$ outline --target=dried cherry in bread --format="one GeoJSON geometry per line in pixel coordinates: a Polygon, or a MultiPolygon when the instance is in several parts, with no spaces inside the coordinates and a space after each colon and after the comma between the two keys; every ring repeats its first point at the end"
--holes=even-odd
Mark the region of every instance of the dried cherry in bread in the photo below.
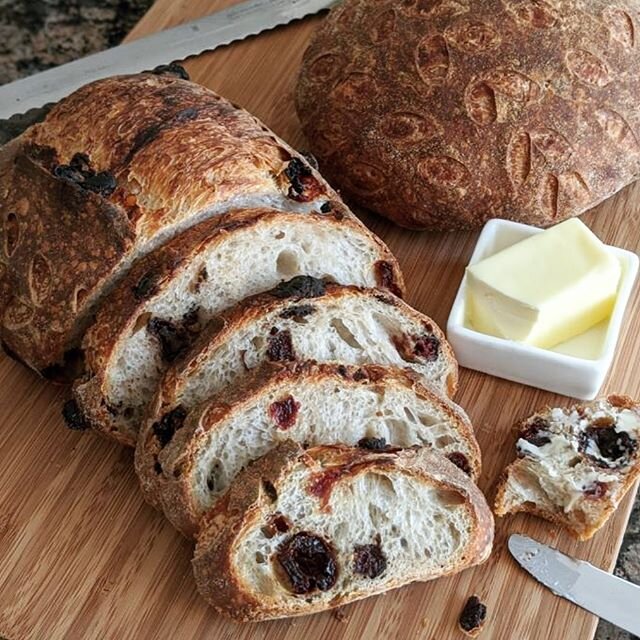
{"type": "Polygon", "coordinates": [[[378,577],[383,574],[387,566],[387,559],[382,549],[381,544],[380,535],[378,534],[373,544],[360,545],[356,545],[354,549],[353,571],[357,574],[373,579],[378,577]]]}
{"type": "Polygon", "coordinates": [[[148,332],[158,339],[160,343],[162,357],[165,362],[170,363],[177,359],[181,355],[185,353],[191,341],[191,337],[186,329],[169,320],[158,318],[150,318],[147,325],[148,332]]]}
{"type": "Polygon", "coordinates": [[[383,451],[389,448],[386,439],[383,437],[366,437],[359,440],[357,444],[360,448],[366,449],[374,451],[383,451]]]}
{"type": "Polygon", "coordinates": [[[98,194],[104,197],[108,197],[115,191],[117,184],[116,180],[112,173],[105,171],[97,172],[91,168],[90,160],[87,154],[81,153],[76,153],[71,159],[68,165],[63,164],[55,165],[51,172],[57,177],[77,185],[81,188],[98,194]]]}
{"type": "Polygon", "coordinates": [[[473,472],[469,461],[465,455],[459,452],[453,452],[446,455],[447,459],[469,476],[471,476],[473,472]]]}
{"type": "Polygon", "coordinates": [[[182,427],[187,416],[187,412],[182,406],[178,406],[161,417],[161,419],[152,425],[152,430],[159,442],[161,447],[166,446],[171,440],[175,432],[182,427]]]}
{"type": "Polygon", "coordinates": [[[269,413],[272,419],[275,423],[278,429],[285,430],[289,429],[295,424],[298,412],[300,407],[300,403],[296,402],[292,395],[286,397],[271,404],[269,408],[269,413]]]}
{"type": "Polygon", "coordinates": [[[313,298],[325,295],[326,291],[326,282],[321,279],[306,275],[300,275],[292,278],[279,284],[268,293],[273,296],[279,298],[313,298]]]}
{"type": "Polygon", "coordinates": [[[521,432],[520,437],[537,447],[540,447],[551,442],[551,440],[548,434],[549,424],[548,422],[538,416],[537,415],[534,419],[526,423],[525,427],[521,432]]]}
{"type": "Polygon", "coordinates": [[[408,362],[415,362],[418,357],[428,362],[434,362],[438,359],[440,351],[440,340],[434,335],[425,334],[420,336],[411,336],[403,335],[393,337],[393,341],[396,348],[401,357],[408,362]]]}
{"type": "Polygon", "coordinates": [[[321,188],[310,167],[304,161],[299,158],[292,158],[285,169],[284,172],[290,183],[288,194],[290,198],[299,202],[307,202],[318,196],[321,192],[321,188]]]}
{"type": "Polygon", "coordinates": [[[589,426],[580,435],[579,447],[581,451],[592,458],[599,466],[608,467],[626,464],[638,447],[638,441],[634,439],[625,431],[617,431],[614,426],[589,426]],[[595,445],[597,452],[592,450],[595,445]]]}
{"type": "Polygon", "coordinates": [[[330,589],[335,585],[338,575],[338,569],[335,552],[332,546],[320,536],[303,531],[292,536],[280,545],[276,555],[276,560],[285,576],[288,588],[295,594],[307,594],[317,590],[326,591],[330,589]]]}
{"type": "Polygon", "coordinates": [[[274,326],[270,332],[266,354],[267,358],[272,362],[291,361],[295,360],[295,355],[292,343],[291,335],[289,330],[281,330],[274,326]]]}

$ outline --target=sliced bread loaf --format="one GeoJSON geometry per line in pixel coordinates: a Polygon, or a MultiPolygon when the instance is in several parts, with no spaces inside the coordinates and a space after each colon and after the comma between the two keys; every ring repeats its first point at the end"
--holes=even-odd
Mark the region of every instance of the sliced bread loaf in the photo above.
{"type": "Polygon", "coordinates": [[[416,581],[425,581],[454,573],[485,561],[492,549],[493,518],[481,492],[465,474],[444,458],[426,449],[376,453],[360,449],[337,447],[320,447],[301,452],[289,441],[248,467],[236,480],[226,498],[205,517],[192,563],[200,594],[221,613],[238,620],[259,620],[308,614],[338,606],[416,581]]]}
{"type": "Polygon", "coordinates": [[[136,260],[195,222],[232,209],[268,206],[288,211],[319,212],[324,208],[341,208],[345,215],[350,215],[333,190],[307,162],[254,117],[201,86],[176,77],[145,73],[104,79],[83,87],[53,107],[43,122],[34,125],[0,152],[0,233],[4,245],[0,254],[0,337],[8,351],[48,377],[58,376],[66,352],[78,347],[83,333],[104,296],[136,260]]]}
{"type": "Polygon", "coordinates": [[[517,446],[518,459],[508,466],[498,489],[495,510],[498,516],[520,511],[532,513],[564,527],[579,540],[587,540],[604,524],[640,474],[640,405],[628,397],[611,395],[588,404],[565,408],[546,409],[533,415],[522,423],[517,446]]]}
{"type": "Polygon", "coordinates": [[[146,417],[154,423],[180,406],[193,407],[237,383],[250,371],[266,363],[299,362],[309,360],[324,363],[363,365],[376,364],[409,368],[426,384],[447,395],[452,396],[457,386],[457,365],[453,353],[442,332],[432,320],[413,309],[396,296],[382,290],[333,284],[312,278],[297,278],[279,286],[273,291],[255,296],[242,302],[221,316],[220,322],[202,332],[191,350],[170,366],[159,385],[158,395],[146,417]]]}
{"type": "Polygon", "coordinates": [[[374,365],[353,366],[317,364],[306,362],[279,367],[257,368],[246,380],[214,400],[194,408],[181,405],[155,422],[147,424],[141,433],[136,451],[136,468],[143,492],[150,503],[164,510],[166,517],[185,535],[195,535],[201,517],[225,492],[241,469],[285,440],[290,439],[309,447],[327,444],[343,444],[378,450],[424,446],[442,453],[476,480],[480,470],[480,451],[468,418],[462,409],[418,381],[416,376],[402,370],[374,365]]]}
{"type": "Polygon", "coordinates": [[[139,261],[104,304],[83,343],[87,372],[75,385],[74,395],[86,423],[132,447],[135,443],[138,427],[163,370],[185,351],[202,326],[215,315],[246,297],[276,286],[283,280],[297,274],[306,274],[339,282],[370,286],[386,286],[400,292],[403,288],[402,276],[395,260],[384,244],[360,224],[339,214],[310,214],[303,216],[266,209],[234,212],[220,218],[200,223],[139,261]]]}

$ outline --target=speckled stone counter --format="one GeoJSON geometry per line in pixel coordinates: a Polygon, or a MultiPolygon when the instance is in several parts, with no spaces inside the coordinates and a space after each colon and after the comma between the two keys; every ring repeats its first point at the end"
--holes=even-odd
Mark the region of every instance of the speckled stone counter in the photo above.
{"type": "Polygon", "coordinates": [[[152,4],[152,0],[0,0],[0,84],[74,59],[117,44],[152,4]]]}
{"type": "MultiPolygon", "coordinates": [[[[0,0],[0,84],[31,74],[117,44],[151,5],[153,0],[0,0]]],[[[637,500],[623,543],[615,573],[624,578],[640,584],[640,500],[637,500]]],[[[597,640],[632,640],[633,636],[619,630],[605,622],[600,622],[596,636],[597,640]]]]}

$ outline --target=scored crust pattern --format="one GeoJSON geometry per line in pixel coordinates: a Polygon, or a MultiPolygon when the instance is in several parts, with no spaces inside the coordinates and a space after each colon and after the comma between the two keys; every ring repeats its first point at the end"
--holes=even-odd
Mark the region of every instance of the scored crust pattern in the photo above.
{"type": "Polygon", "coordinates": [[[503,217],[544,226],[581,213],[640,176],[639,134],[640,54],[636,41],[640,0],[580,2],[576,0],[419,0],[347,0],[329,14],[305,53],[296,95],[297,107],[304,131],[325,172],[354,201],[411,228],[451,229],[478,226],[491,217],[503,217]]]}

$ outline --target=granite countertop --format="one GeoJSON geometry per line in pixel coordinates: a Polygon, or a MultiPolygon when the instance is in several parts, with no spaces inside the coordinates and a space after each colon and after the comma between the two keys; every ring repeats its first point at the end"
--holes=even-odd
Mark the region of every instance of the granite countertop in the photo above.
{"type": "MultiPolygon", "coordinates": [[[[67,62],[82,56],[117,44],[151,5],[153,0],[0,0],[0,84],[67,62]]],[[[624,578],[640,584],[640,497],[636,502],[622,546],[615,573],[624,578]]],[[[631,640],[635,637],[619,630],[607,623],[601,621],[596,636],[597,640],[631,640]]]]}

